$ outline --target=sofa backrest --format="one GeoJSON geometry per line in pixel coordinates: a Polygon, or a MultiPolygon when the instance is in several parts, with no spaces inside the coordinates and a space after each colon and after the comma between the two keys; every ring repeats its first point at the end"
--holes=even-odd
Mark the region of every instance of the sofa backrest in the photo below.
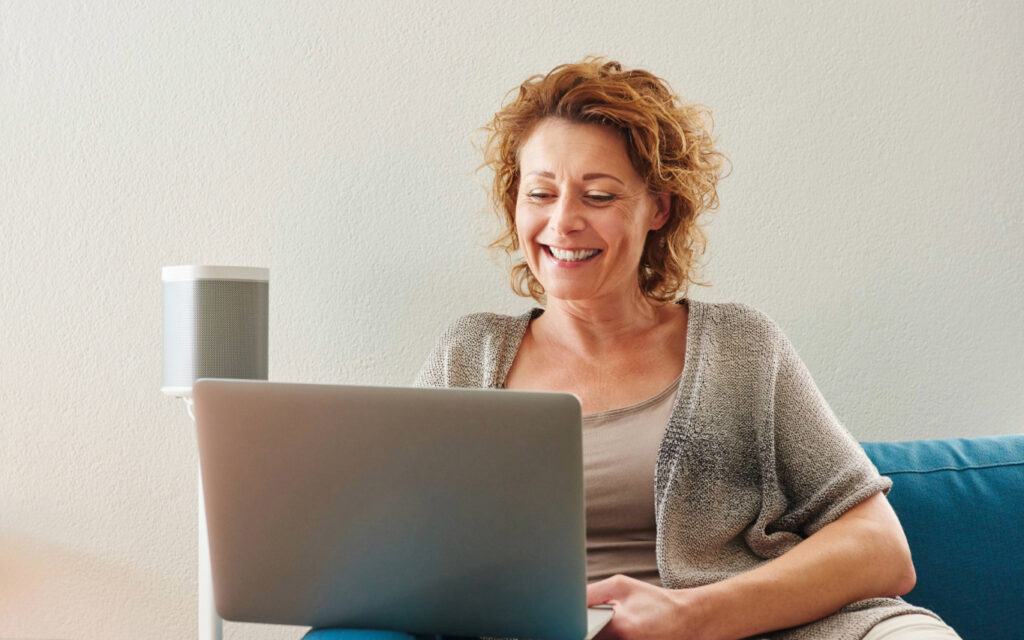
{"type": "Polygon", "coordinates": [[[1024,434],[963,439],[863,443],[864,449],[883,475],[894,481],[888,497],[905,530],[917,573],[917,586],[903,599],[936,612],[966,640],[1019,637],[1024,611],[1024,434]]]}

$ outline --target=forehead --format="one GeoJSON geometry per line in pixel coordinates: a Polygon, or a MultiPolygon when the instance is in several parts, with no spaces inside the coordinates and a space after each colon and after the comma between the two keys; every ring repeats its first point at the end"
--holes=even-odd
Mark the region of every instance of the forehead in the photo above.
{"type": "Polygon", "coordinates": [[[628,156],[625,142],[622,136],[612,128],[603,125],[578,123],[556,118],[548,118],[537,124],[520,149],[519,156],[520,168],[524,175],[534,171],[555,172],[596,171],[613,172],[624,178],[636,176],[628,156]]]}

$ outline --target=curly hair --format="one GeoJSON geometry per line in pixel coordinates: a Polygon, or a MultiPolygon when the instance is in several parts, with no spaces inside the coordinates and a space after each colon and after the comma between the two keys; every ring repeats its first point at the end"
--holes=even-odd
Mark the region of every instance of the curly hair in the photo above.
{"type": "MultiPolygon", "coordinates": [[[[631,164],[646,183],[650,193],[670,195],[669,219],[661,228],[648,234],[638,269],[639,287],[646,297],[663,303],[674,299],[680,293],[685,294],[690,284],[707,285],[698,281],[699,259],[706,250],[706,235],[697,222],[702,214],[718,207],[717,185],[727,158],[713,147],[711,110],[701,105],[683,103],[664,80],[644,70],[623,70],[619,63],[599,57],[586,57],[581,63],[558,65],[547,74],[532,76],[520,85],[517,94],[501,108],[483,129],[487,134],[482,167],[489,167],[494,173],[490,199],[503,230],[490,246],[511,256],[519,249],[515,213],[520,178],[519,151],[537,124],[547,118],[561,118],[572,122],[604,125],[617,131],[624,139],[631,164]]],[[[518,295],[531,297],[544,304],[544,288],[522,259],[511,266],[511,287],[518,295]]]]}

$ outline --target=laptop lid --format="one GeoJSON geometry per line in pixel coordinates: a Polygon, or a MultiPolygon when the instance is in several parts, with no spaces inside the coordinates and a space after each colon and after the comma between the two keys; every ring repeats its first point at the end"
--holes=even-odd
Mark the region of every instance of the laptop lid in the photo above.
{"type": "Polygon", "coordinates": [[[587,636],[585,537],[580,403],[570,394],[486,390],[317,385],[206,379],[197,381],[193,390],[216,608],[225,620],[404,631],[448,635],[579,640],[587,636]]]}

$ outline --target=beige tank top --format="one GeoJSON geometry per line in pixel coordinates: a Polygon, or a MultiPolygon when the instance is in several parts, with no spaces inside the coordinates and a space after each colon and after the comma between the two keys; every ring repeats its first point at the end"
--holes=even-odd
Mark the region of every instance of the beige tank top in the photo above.
{"type": "Polygon", "coordinates": [[[655,545],[654,478],[656,457],[673,405],[680,379],[678,377],[670,386],[650,399],[628,407],[583,416],[583,446],[587,544],[587,575],[588,583],[620,573],[658,586],[662,585],[657,567],[655,545]]]}

